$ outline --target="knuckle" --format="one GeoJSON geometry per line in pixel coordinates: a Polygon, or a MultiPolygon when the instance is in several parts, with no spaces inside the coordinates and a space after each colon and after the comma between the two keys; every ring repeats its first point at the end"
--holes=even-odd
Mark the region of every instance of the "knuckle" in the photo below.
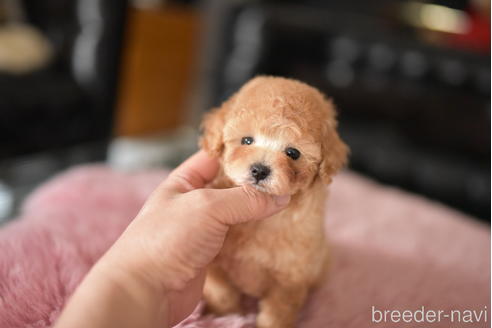
{"type": "Polygon", "coordinates": [[[205,210],[206,211],[211,210],[214,206],[215,201],[213,196],[210,192],[210,190],[202,189],[197,189],[193,191],[192,190],[193,198],[193,202],[201,208],[205,210]]]}
{"type": "Polygon", "coordinates": [[[194,189],[193,180],[190,176],[182,174],[183,173],[176,172],[172,177],[175,183],[183,188],[183,191],[187,191],[192,190],[194,189]]]}

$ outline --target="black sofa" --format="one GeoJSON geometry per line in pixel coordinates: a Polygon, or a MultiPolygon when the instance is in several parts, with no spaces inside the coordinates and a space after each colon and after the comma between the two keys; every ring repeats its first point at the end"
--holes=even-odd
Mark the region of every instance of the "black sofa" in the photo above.
{"type": "MultiPolygon", "coordinates": [[[[442,46],[423,41],[415,31],[401,24],[393,9],[407,1],[380,0],[367,2],[354,0],[334,1],[305,0],[301,1],[271,1],[242,3],[212,1],[208,7],[207,57],[205,63],[203,82],[209,96],[203,103],[203,108],[211,108],[219,104],[251,77],[260,74],[276,75],[297,78],[316,86],[333,98],[338,107],[341,135],[351,147],[351,168],[384,182],[417,192],[438,200],[489,221],[490,217],[490,54],[442,46]]],[[[458,9],[470,1],[441,1],[440,4],[454,6],[458,9]]]]}
{"type": "Polygon", "coordinates": [[[36,185],[65,168],[76,164],[104,160],[112,131],[114,109],[120,60],[128,2],[123,0],[21,0],[26,22],[38,28],[49,39],[55,54],[47,67],[23,74],[0,72],[0,222],[14,216],[22,200],[36,185]]]}
{"type": "Polygon", "coordinates": [[[11,158],[53,149],[57,149],[81,143],[107,139],[111,132],[116,83],[118,72],[127,3],[123,0],[22,0],[22,4],[27,22],[39,28],[50,41],[54,50],[54,57],[48,66],[33,72],[20,75],[0,73],[0,161],[11,158]]]}

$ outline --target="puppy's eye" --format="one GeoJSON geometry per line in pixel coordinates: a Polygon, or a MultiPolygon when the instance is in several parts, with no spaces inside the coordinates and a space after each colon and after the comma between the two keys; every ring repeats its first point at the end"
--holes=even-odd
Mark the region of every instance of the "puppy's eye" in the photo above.
{"type": "Polygon", "coordinates": [[[300,157],[301,153],[297,149],[289,147],[285,149],[285,154],[291,158],[295,160],[296,160],[300,157]]]}
{"type": "Polygon", "coordinates": [[[254,142],[254,138],[252,137],[243,137],[241,140],[241,144],[244,145],[250,145],[254,142]]]}

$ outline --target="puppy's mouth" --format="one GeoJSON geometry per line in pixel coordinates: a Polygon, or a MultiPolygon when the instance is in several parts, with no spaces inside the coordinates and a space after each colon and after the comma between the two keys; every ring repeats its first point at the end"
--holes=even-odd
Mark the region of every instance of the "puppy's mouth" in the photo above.
{"type": "Polygon", "coordinates": [[[251,184],[249,185],[251,185],[258,190],[262,192],[264,192],[268,193],[270,191],[263,185],[263,181],[259,181],[261,182],[255,182],[251,184]]]}
{"type": "Polygon", "coordinates": [[[249,185],[262,192],[270,193],[268,192],[270,191],[269,188],[265,185],[268,183],[268,179],[258,181],[252,177],[248,177],[244,179],[242,179],[241,183],[238,184],[243,185],[249,185]]]}

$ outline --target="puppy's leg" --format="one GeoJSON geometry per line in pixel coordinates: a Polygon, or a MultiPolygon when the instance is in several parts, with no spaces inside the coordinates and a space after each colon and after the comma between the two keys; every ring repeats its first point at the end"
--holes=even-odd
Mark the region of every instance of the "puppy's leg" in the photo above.
{"type": "Polygon", "coordinates": [[[298,315],[298,313],[303,305],[307,295],[308,289],[306,286],[294,286],[288,287],[276,285],[272,287],[260,302],[260,311],[257,318],[257,328],[294,328],[298,315]]]}
{"type": "Polygon", "coordinates": [[[241,306],[240,302],[241,296],[240,292],[231,283],[226,275],[220,267],[212,264],[208,269],[204,289],[204,296],[206,303],[206,312],[211,312],[220,315],[231,313],[241,313],[241,306]]]}

